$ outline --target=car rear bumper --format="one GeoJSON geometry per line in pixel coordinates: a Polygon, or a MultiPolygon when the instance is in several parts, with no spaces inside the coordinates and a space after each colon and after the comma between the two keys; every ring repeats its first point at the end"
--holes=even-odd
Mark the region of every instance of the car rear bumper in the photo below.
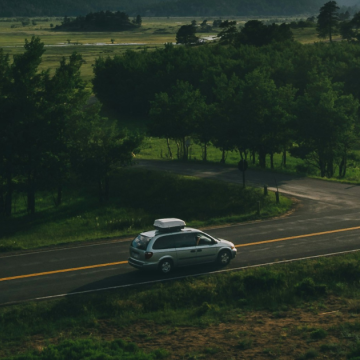
{"type": "Polygon", "coordinates": [[[138,269],[156,269],[158,265],[157,263],[146,263],[142,261],[137,260],[130,257],[128,260],[129,265],[130,265],[138,269]]]}

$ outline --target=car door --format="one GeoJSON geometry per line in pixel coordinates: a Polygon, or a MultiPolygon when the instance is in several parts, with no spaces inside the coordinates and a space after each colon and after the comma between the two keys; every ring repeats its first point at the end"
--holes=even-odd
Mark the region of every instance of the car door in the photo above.
{"type": "Polygon", "coordinates": [[[196,240],[194,233],[187,233],[175,234],[176,240],[176,248],[178,263],[179,266],[191,265],[197,263],[196,240]]]}
{"type": "Polygon", "coordinates": [[[210,237],[207,235],[203,233],[197,233],[196,236],[196,240],[197,244],[196,249],[196,253],[198,258],[198,262],[201,263],[212,262],[216,260],[217,253],[218,249],[216,246],[217,243],[210,237]]]}

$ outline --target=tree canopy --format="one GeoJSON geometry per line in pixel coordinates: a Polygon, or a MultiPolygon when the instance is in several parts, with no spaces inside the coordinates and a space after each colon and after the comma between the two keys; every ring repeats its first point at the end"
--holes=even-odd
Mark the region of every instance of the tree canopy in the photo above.
{"type": "Polygon", "coordinates": [[[109,194],[108,179],[114,167],[130,162],[133,149],[137,147],[140,138],[119,133],[109,120],[100,116],[100,108],[99,104],[89,105],[88,100],[90,95],[80,75],[82,57],[74,52],[68,59],[63,58],[56,70],[55,75],[51,77],[48,71],[39,71],[45,45],[36,36],[25,42],[25,53],[14,56],[13,63],[0,49],[0,132],[1,136],[0,149],[0,214],[11,216],[14,192],[26,194],[28,214],[34,214],[36,209],[36,193],[39,189],[56,192],[55,206],[62,205],[62,188],[70,178],[95,182],[100,193],[99,198],[106,200],[109,194]],[[90,174],[96,174],[96,178],[90,174]]]}
{"type": "Polygon", "coordinates": [[[196,32],[196,28],[195,26],[191,24],[192,25],[185,25],[181,26],[177,32],[176,37],[176,43],[179,44],[186,44],[188,45],[197,43],[199,39],[195,34],[196,32]]]}
{"type": "Polygon", "coordinates": [[[218,44],[204,45],[196,47],[180,47],[167,44],[165,48],[150,52],[136,52],[128,51],[125,55],[98,59],[95,66],[94,91],[104,104],[118,113],[145,116],[150,115],[149,128],[150,134],[175,141],[179,147],[178,158],[186,158],[185,145],[189,137],[203,147],[203,159],[206,160],[207,148],[211,143],[223,152],[221,162],[225,161],[227,151],[237,150],[242,158],[258,159],[260,166],[265,167],[266,156],[270,155],[271,165],[274,153],[282,153],[285,167],[287,151],[303,159],[312,166],[318,168],[322,176],[332,176],[338,168],[340,177],[345,175],[349,153],[358,143],[360,90],[357,79],[360,75],[360,48],[355,44],[345,42],[329,44],[302,45],[294,41],[276,41],[266,45],[218,44]]]}
{"type": "Polygon", "coordinates": [[[57,31],[121,31],[133,29],[137,27],[141,26],[141,18],[139,15],[134,21],[130,21],[129,17],[126,13],[122,12],[101,11],[96,13],[90,13],[85,16],[79,16],[73,20],[72,20],[67,17],[65,17],[61,25],[55,27],[54,30],[57,31]]]}

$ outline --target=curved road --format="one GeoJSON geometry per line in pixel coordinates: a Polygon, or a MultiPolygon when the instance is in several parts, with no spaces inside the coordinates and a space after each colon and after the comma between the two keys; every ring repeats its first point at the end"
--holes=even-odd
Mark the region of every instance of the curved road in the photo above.
{"type": "MultiPolygon", "coordinates": [[[[360,250],[360,187],[356,186],[311,179],[282,174],[248,170],[247,181],[256,186],[268,185],[271,190],[277,185],[282,193],[296,197],[301,201],[296,210],[290,215],[274,219],[206,230],[209,234],[227,239],[235,243],[238,249],[238,255],[226,270],[250,266],[344,252],[360,250]]],[[[168,278],[154,273],[147,274],[132,268],[127,263],[129,239],[97,244],[87,244],[26,253],[0,254],[0,304],[4,304],[41,298],[61,296],[161,281],[168,278]]],[[[215,165],[187,164],[172,162],[150,161],[141,161],[136,165],[139,167],[240,183],[242,179],[237,169],[215,165]]],[[[175,278],[219,271],[223,271],[212,265],[176,270],[171,278],[175,278]]]]}

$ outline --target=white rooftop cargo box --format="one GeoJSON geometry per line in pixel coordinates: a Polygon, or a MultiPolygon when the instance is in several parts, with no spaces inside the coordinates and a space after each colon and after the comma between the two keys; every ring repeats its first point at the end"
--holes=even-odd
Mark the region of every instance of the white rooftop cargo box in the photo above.
{"type": "Polygon", "coordinates": [[[184,228],[186,224],[183,220],[174,218],[167,218],[165,219],[159,219],[155,220],[154,225],[155,228],[161,230],[177,228],[184,228]]]}

